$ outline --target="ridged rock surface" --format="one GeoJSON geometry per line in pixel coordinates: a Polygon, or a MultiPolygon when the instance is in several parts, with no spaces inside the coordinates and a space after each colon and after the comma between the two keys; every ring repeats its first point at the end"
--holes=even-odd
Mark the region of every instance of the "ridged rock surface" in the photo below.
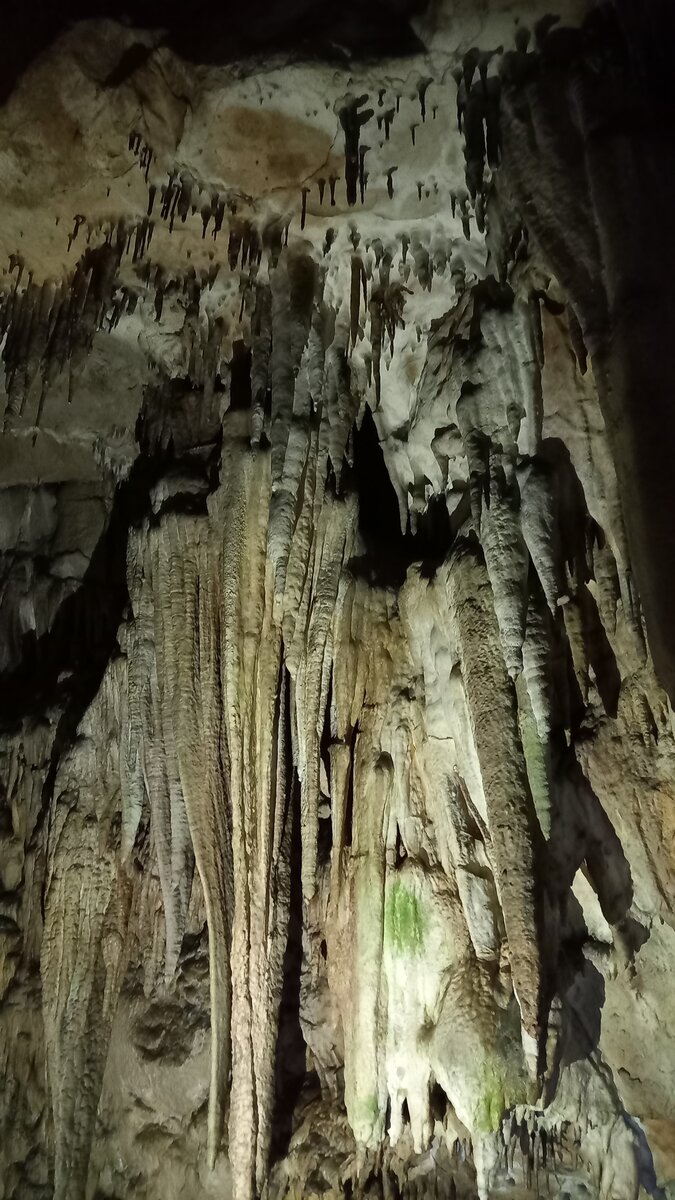
{"type": "Polygon", "coordinates": [[[413,21],[415,50],[396,58],[287,52],[204,65],[156,32],[110,21],[75,23],[26,67],[0,109],[0,390],[4,411],[0,461],[0,1200],[309,1200],[314,1197],[557,1197],[617,1200],[675,1196],[675,660],[672,448],[675,436],[669,213],[675,182],[671,96],[649,57],[659,36],[645,10],[564,0],[552,20],[542,3],[440,1],[413,21]]]}

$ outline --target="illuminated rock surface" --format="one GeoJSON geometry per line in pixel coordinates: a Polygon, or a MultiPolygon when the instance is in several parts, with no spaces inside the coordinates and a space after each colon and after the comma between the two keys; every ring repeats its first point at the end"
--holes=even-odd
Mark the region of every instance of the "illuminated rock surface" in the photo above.
{"type": "Polygon", "coordinates": [[[339,1197],[594,1197],[609,1200],[675,1196],[675,643],[673,231],[675,107],[657,7],[564,0],[553,19],[538,0],[437,0],[427,13],[385,3],[324,14],[315,40],[318,7],[270,5],[268,36],[246,40],[239,16],[226,54],[220,21],[198,9],[192,39],[111,19],[73,23],[21,65],[0,109],[0,321],[4,430],[0,438],[0,1200],[171,1200],[339,1197]]]}

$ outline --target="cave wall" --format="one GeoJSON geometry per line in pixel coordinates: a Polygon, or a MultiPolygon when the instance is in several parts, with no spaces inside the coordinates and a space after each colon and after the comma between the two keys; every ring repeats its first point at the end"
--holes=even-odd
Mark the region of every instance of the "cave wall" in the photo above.
{"type": "Polygon", "coordinates": [[[666,1196],[674,1186],[674,766],[670,506],[670,299],[663,259],[636,231],[667,209],[672,165],[659,134],[668,107],[646,87],[614,9],[569,2],[554,22],[542,6],[441,4],[418,17],[410,57],[328,63],[269,53],[265,61],[193,63],[158,33],[106,21],[75,25],[25,71],[0,112],[4,434],[0,440],[0,760],[0,1192],[1,1200],[315,1196],[666,1196]]]}

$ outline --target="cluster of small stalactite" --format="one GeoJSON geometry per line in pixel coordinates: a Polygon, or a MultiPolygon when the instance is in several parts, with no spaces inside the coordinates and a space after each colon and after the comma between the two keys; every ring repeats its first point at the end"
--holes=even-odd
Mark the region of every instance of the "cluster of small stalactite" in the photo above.
{"type": "Polygon", "coordinates": [[[126,294],[113,303],[113,295],[122,247],[119,237],[114,245],[112,236],[104,245],[85,253],[72,278],[58,286],[49,281],[39,286],[30,280],[24,288],[20,288],[23,268],[19,259],[13,265],[17,273],[14,287],[2,296],[0,312],[0,334],[4,339],[3,354],[7,399],[6,417],[23,416],[26,399],[34,382],[39,380],[39,397],[35,423],[39,426],[47,392],[56,375],[69,364],[75,372],[83,364],[97,331],[106,319],[112,326],[125,310],[134,308],[135,298],[126,294]]]}
{"type": "MultiPolygon", "coordinates": [[[[214,243],[225,226],[228,236],[227,262],[231,271],[248,269],[248,279],[242,287],[242,309],[264,252],[273,264],[288,237],[291,215],[271,229],[260,229],[254,219],[236,216],[240,198],[197,180],[189,171],[170,170],[166,183],[148,182],[147,214],[137,221],[113,223],[106,229],[89,223],[85,214],[75,214],[67,242],[70,249],[85,228],[88,248],[70,279],[22,286],[23,267],[18,254],[9,268],[17,277],[3,295],[0,335],[8,334],[3,351],[10,416],[23,415],[26,399],[37,374],[41,376],[35,424],[39,426],[46,395],[56,373],[74,358],[77,369],[76,336],[86,351],[96,329],[114,329],[125,313],[133,314],[141,289],[116,280],[122,259],[129,255],[135,267],[147,257],[157,219],[171,230],[177,217],[183,225],[189,217],[199,215],[204,239],[210,227],[214,243]]],[[[471,238],[471,220],[475,220],[479,235],[485,232],[490,185],[484,178],[485,161],[493,172],[500,160],[499,97],[503,79],[509,87],[531,78],[550,61],[566,60],[581,48],[580,32],[555,28],[555,20],[546,18],[535,27],[536,50],[529,51],[530,33],[524,26],[518,30],[514,50],[469,48],[456,68],[458,126],[464,137],[467,190],[453,191],[449,197],[453,215],[458,211],[466,239],[471,238]]],[[[361,142],[362,128],[376,117],[378,132],[387,139],[401,108],[400,91],[387,107],[387,88],[380,88],[375,108],[364,108],[370,96],[347,96],[337,109],[345,140],[345,181],[348,204],[355,204],[359,190],[363,204],[367,182],[366,159],[368,147],[361,142]]],[[[422,288],[431,288],[434,273],[443,274],[453,248],[415,251],[408,260],[405,234],[401,253],[404,269],[408,261],[422,288]]],[[[178,282],[165,266],[148,264],[138,272],[140,282],[154,287],[156,319],[161,319],[164,293],[178,282]]],[[[155,156],[139,131],[131,130],[128,148],[138,161],[147,181],[155,156]]],[[[434,79],[424,76],[417,83],[416,95],[422,124],[427,119],[427,92],[434,79]]],[[[324,202],[327,181],[330,185],[330,202],[334,205],[337,176],[317,178],[320,208],[324,202]]],[[[373,357],[377,359],[379,301],[374,297],[373,357]]],[[[396,164],[387,169],[387,190],[391,198],[396,164]]],[[[308,187],[302,188],[301,225],[304,229],[308,187]]],[[[208,275],[211,285],[222,265],[214,260],[208,275]]],[[[423,190],[438,184],[417,183],[420,199],[423,190]]],[[[384,258],[391,260],[391,250],[383,250],[384,258]]]]}
{"type": "MultiPolygon", "coordinates": [[[[146,218],[130,229],[122,222],[109,228],[102,244],[86,249],[71,277],[59,284],[23,282],[24,269],[18,256],[11,267],[17,272],[13,286],[0,295],[0,331],[7,397],[5,423],[31,417],[26,402],[36,402],[31,424],[40,428],[48,392],[67,370],[69,399],[72,397],[96,334],[116,332],[121,320],[146,306],[161,325],[167,299],[177,300],[184,312],[182,343],[188,347],[188,375],[212,388],[220,372],[223,353],[232,339],[229,305],[219,312],[217,284],[228,273],[238,279],[239,306],[233,317],[245,331],[247,324],[257,322],[257,279],[274,270],[287,243],[288,226],[274,224],[261,234],[249,220],[231,218],[226,260],[213,258],[208,267],[169,268],[149,256],[154,224],[146,218]],[[122,269],[130,258],[134,273],[128,278],[122,269]]],[[[411,253],[409,237],[402,235],[396,263],[394,247],[385,248],[379,239],[361,246],[357,231],[352,236],[350,327],[352,349],[368,335],[367,367],[375,381],[376,403],[379,407],[382,351],[388,347],[388,362],[394,353],[396,330],[405,327],[404,305],[409,283],[431,290],[433,277],[445,276],[452,257],[452,245],[439,242],[429,250],[417,240],[411,253]]]]}

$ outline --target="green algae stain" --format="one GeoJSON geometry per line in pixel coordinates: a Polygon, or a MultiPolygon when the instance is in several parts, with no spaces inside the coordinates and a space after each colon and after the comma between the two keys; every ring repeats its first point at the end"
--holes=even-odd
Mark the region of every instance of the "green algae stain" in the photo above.
{"type": "Polygon", "coordinates": [[[380,1111],[377,1096],[373,1095],[367,1095],[359,1099],[356,1106],[355,1121],[374,1126],[379,1119],[380,1111]]]}
{"type": "Polygon", "coordinates": [[[482,1090],[478,1101],[476,1115],[476,1126],[482,1132],[496,1132],[499,1127],[502,1116],[507,1107],[504,1092],[503,1081],[500,1077],[498,1072],[486,1068],[482,1081],[482,1090]]]}
{"type": "Polygon", "coordinates": [[[481,1074],[481,1088],[475,1115],[476,1128],[483,1133],[493,1133],[498,1130],[504,1113],[518,1104],[526,1103],[527,1097],[527,1088],[524,1080],[517,1075],[509,1072],[505,1065],[497,1061],[486,1061],[481,1074]]]}
{"type": "Polygon", "coordinates": [[[425,932],[423,911],[418,897],[400,882],[396,880],[390,889],[385,908],[385,936],[388,943],[397,953],[417,954],[423,949],[425,932]]]}

